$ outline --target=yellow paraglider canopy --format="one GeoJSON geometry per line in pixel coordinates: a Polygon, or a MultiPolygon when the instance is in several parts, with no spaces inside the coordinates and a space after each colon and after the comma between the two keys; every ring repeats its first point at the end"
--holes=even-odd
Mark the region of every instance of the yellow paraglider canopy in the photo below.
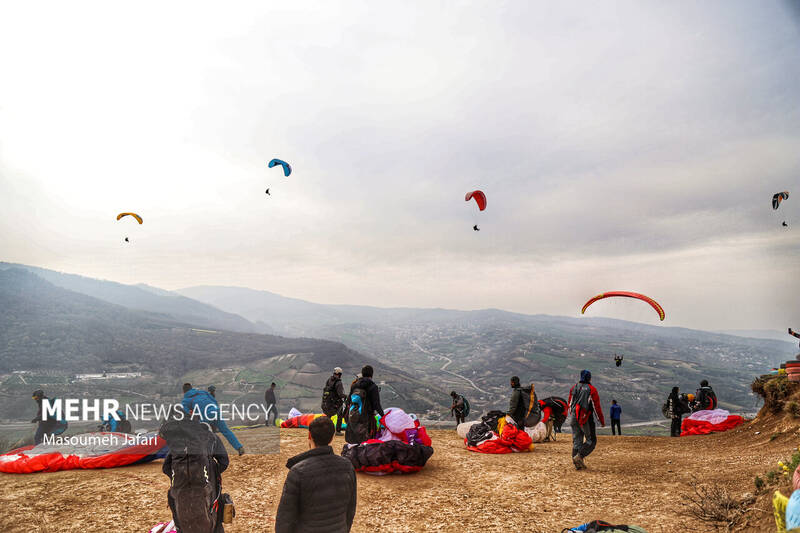
{"type": "Polygon", "coordinates": [[[124,217],[127,216],[131,216],[135,218],[138,222],[139,224],[143,224],[143,220],[138,214],[130,212],[124,212],[117,215],[116,219],[119,220],[124,217]]]}

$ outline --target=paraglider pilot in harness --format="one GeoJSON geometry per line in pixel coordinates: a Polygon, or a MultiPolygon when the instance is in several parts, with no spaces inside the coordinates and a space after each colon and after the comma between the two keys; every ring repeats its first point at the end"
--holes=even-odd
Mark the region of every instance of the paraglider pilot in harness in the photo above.
{"type": "Polygon", "coordinates": [[[623,356],[620,356],[616,354],[614,356],[615,365],[618,367],[620,367],[622,363],[623,359],[623,356]]]}

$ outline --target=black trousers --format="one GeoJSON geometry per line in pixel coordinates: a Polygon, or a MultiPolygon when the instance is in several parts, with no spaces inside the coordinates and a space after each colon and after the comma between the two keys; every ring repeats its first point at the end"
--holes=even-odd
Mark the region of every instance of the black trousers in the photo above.
{"type": "Polygon", "coordinates": [[[611,419],[611,423],[612,435],[621,435],[621,432],[620,419],[611,419]],[[616,427],[616,434],[615,431],[615,425],[616,427]]]}
{"type": "Polygon", "coordinates": [[[671,437],[679,437],[681,432],[681,425],[682,421],[680,416],[676,417],[673,417],[671,421],[671,427],[670,431],[671,437]]]}

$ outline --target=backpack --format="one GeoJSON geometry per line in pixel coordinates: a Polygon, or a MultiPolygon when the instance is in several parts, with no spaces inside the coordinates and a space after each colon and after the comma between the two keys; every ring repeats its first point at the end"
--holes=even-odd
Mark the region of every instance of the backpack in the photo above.
{"type": "Polygon", "coordinates": [[[468,415],[469,415],[470,411],[470,406],[469,402],[466,397],[462,396],[463,401],[464,405],[463,414],[465,420],[468,415]]]}
{"type": "Polygon", "coordinates": [[[671,413],[669,407],[669,399],[668,399],[662,404],[661,409],[662,414],[665,418],[670,419],[672,418],[671,413]]]}
{"type": "Polygon", "coordinates": [[[213,454],[217,438],[207,423],[190,420],[171,420],[162,425],[158,435],[167,442],[171,463],[169,496],[174,518],[180,523],[182,533],[211,533],[217,529],[221,484],[213,454]]]}
{"type": "Polygon", "coordinates": [[[132,427],[131,422],[127,419],[123,419],[118,423],[117,428],[117,432],[124,433],[128,433],[128,434],[132,433],[132,427]]]}
{"type": "Polygon", "coordinates": [[[359,444],[373,437],[375,433],[375,420],[372,413],[372,407],[368,399],[366,390],[358,384],[352,391],[350,398],[350,403],[347,415],[347,426],[345,432],[345,439],[347,443],[354,444],[359,444]]]}
{"type": "Polygon", "coordinates": [[[327,381],[323,391],[321,406],[323,413],[327,414],[329,413],[333,414],[342,406],[343,401],[339,396],[336,390],[337,388],[337,383],[342,381],[339,379],[331,376],[327,381]]]}
{"type": "Polygon", "coordinates": [[[591,385],[586,383],[578,383],[573,390],[572,401],[570,408],[570,412],[580,426],[586,425],[593,415],[593,409],[591,403],[591,385]]]}
{"type": "Polygon", "coordinates": [[[523,421],[525,427],[534,427],[541,419],[541,412],[539,403],[535,391],[534,385],[532,383],[529,389],[522,389],[522,397],[524,410],[523,421]]]}

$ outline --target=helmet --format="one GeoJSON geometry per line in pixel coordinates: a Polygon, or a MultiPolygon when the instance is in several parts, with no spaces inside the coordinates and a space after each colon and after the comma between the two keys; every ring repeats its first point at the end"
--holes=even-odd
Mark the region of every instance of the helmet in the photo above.
{"type": "Polygon", "coordinates": [[[207,388],[208,391],[211,392],[215,392],[216,390],[216,389],[215,385],[209,385],[207,388]]]}
{"type": "Polygon", "coordinates": [[[688,400],[690,401],[694,401],[695,397],[695,395],[691,393],[690,392],[687,396],[688,400]]]}
{"type": "Polygon", "coordinates": [[[44,397],[44,393],[43,390],[39,389],[37,390],[35,390],[32,394],[32,398],[37,399],[43,398],[44,397]]]}
{"type": "Polygon", "coordinates": [[[336,374],[342,374],[343,372],[341,368],[340,367],[336,367],[333,369],[333,373],[336,374]]]}
{"type": "Polygon", "coordinates": [[[456,391],[451,391],[450,394],[451,397],[456,397],[457,395],[456,391]]]}

